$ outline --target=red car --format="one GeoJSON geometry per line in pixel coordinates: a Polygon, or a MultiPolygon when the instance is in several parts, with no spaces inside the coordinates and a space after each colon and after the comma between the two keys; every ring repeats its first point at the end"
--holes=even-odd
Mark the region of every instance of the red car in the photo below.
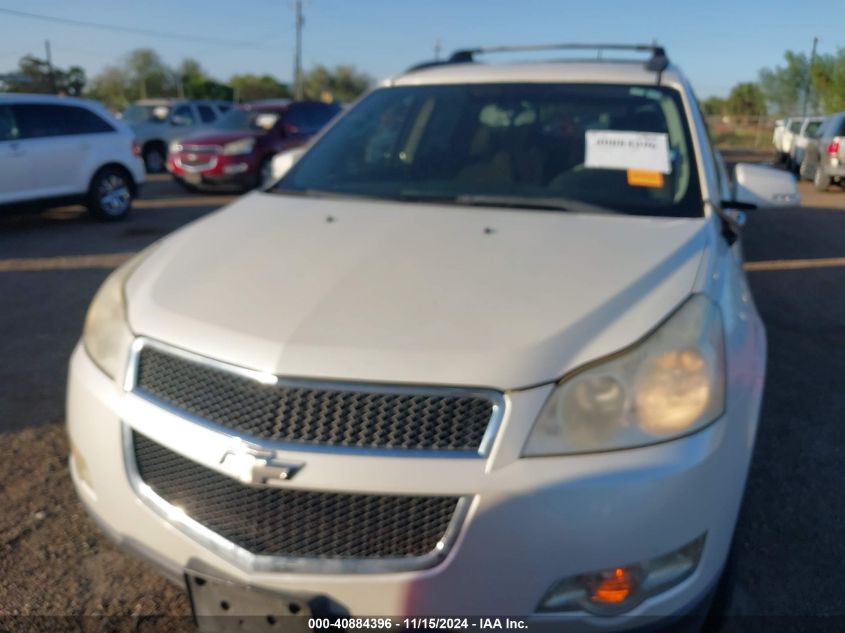
{"type": "Polygon", "coordinates": [[[173,141],[169,147],[167,169],[177,181],[191,189],[200,188],[207,185],[233,185],[246,190],[260,185],[270,178],[272,157],[277,153],[301,145],[317,132],[341,109],[339,105],[314,102],[264,101],[235,107],[217,121],[213,126],[173,141]]]}

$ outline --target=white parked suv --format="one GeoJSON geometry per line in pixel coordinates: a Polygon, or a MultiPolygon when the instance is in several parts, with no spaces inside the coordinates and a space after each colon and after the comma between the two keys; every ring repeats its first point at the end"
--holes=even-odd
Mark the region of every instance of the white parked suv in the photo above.
{"type": "Polygon", "coordinates": [[[469,616],[520,615],[558,631],[561,621],[593,631],[633,627],[706,606],[728,558],[756,433],[766,365],[766,336],[744,276],[739,237],[743,207],[797,201],[794,177],[766,167],[739,165],[732,185],[713,150],[690,86],[660,48],[638,45],[649,61],[563,61],[499,65],[473,63],[475,57],[501,49],[460,51],[447,63],[427,64],[384,82],[331,124],[277,182],[164,239],[113,273],[96,295],[71,362],[67,403],[72,475],[81,499],[106,532],[186,586],[201,629],[220,630],[219,614],[254,615],[263,627],[281,615],[310,615],[303,625],[317,630],[339,615],[396,617],[404,628],[451,626],[413,617],[441,616],[460,627],[469,616]]]}
{"type": "Polygon", "coordinates": [[[125,218],[131,210],[132,201],[144,180],[144,170],[139,155],[139,147],[130,128],[116,119],[98,103],[82,99],[44,95],[4,94],[0,96],[0,206],[51,205],[81,202],[86,204],[92,215],[99,220],[117,220],[125,218]]]}

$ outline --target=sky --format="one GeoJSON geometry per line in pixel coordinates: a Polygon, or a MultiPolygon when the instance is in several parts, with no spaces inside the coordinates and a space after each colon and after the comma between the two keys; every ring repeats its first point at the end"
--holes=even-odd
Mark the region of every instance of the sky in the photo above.
{"type": "MultiPolygon", "coordinates": [[[[303,62],[306,70],[315,65],[351,64],[377,79],[393,75],[417,62],[433,58],[438,39],[444,55],[457,48],[485,45],[568,42],[660,42],[690,80],[700,98],[714,95],[725,96],[736,82],[755,80],[760,68],[781,65],[785,49],[809,52],[814,35],[820,37],[819,52],[832,53],[845,44],[841,20],[823,19],[832,10],[830,1],[805,0],[799,4],[785,0],[304,0],[303,62]]],[[[293,76],[295,0],[0,0],[0,8],[173,34],[178,37],[157,37],[58,24],[0,13],[0,72],[12,71],[23,54],[44,55],[44,40],[49,38],[56,66],[81,65],[92,76],[136,47],[153,47],[171,65],[188,56],[196,58],[211,75],[224,80],[238,72],[270,73],[287,82],[293,76]],[[182,34],[216,41],[184,40],[182,34]]]]}

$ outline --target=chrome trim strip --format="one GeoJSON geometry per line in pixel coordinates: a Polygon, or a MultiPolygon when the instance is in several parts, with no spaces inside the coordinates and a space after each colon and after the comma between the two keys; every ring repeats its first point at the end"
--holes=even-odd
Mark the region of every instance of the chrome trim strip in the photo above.
{"type": "Polygon", "coordinates": [[[217,164],[218,161],[217,156],[212,156],[207,162],[194,165],[188,165],[183,163],[181,157],[177,155],[174,160],[177,166],[189,172],[197,172],[214,168],[217,164]]]}
{"type": "Polygon", "coordinates": [[[433,387],[372,383],[359,383],[313,379],[279,377],[273,374],[245,368],[207,357],[144,337],[139,337],[134,340],[130,351],[123,389],[177,416],[215,432],[263,447],[289,451],[313,452],[369,456],[443,458],[484,458],[489,456],[505,413],[506,403],[504,393],[491,389],[455,387],[433,387]],[[284,386],[370,393],[419,394],[453,396],[474,396],[486,399],[492,403],[491,417],[477,451],[409,449],[400,449],[369,447],[365,448],[266,440],[242,433],[220,424],[193,415],[158,399],[136,387],[138,356],[144,347],[149,347],[204,365],[272,386],[284,386]]]}
{"type": "Polygon", "coordinates": [[[328,574],[371,573],[391,573],[421,570],[436,566],[446,558],[459,535],[472,502],[473,496],[460,496],[451,520],[445,532],[432,551],[422,556],[398,558],[341,559],[299,558],[253,554],[206,527],[161,497],[142,479],[137,467],[132,438],[132,426],[121,422],[125,472],[131,487],[140,500],[150,509],[190,538],[213,553],[231,562],[242,570],[249,572],[286,572],[328,574]]]}
{"type": "Polygon", "coordinates": [[[213,144],[208,145],[190,144],[186,144],[182,143],[180,152],[195,153],[201,153],[218,154],[222,151],[222,146],[213,144]]]}

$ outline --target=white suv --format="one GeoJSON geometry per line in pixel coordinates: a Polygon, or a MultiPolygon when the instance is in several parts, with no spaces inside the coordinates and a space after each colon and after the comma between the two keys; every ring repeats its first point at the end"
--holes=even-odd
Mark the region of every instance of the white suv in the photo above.
{"type": "Polygon", "coordinates": [[[130,213],[132,201],[144,180],[144,170],[139,155],[139,148],[129,127],[112,116],[98,103],[81,99],[40,95],[0,94],[0,206],[20,205],[34,203],[39,205],[83,202],[98,220],[117,220],[125,218],[130,213]]]}
{"type": "Polygon", "coordinates": [[[728,184],[688,83],[657,47],[648,62],[611,60],[493,65],[472,63],[485,49],[457,52],[449,63],[424,65],[381,84],[327,128],[278,182],[160,241],[112,274],[95,297],[71,363],[67,406],[73,478],[82,500],[108,533],[186,584],[201,628],[217,615],[254,615],[264,627],[279,615],[310,614],[309,628],[322,628],[340,614],[396,617],[404,628],[462,627],[467,616],[521,615],[556,627],[563,621],[597,630],[624,628],[689,611],[709,599],[728,557],[757,428],[765,372],[766,338],[743,271],[738,235],[742,208],[772,200],[796,203],[795,180],[786,172],[740,164],[736,184],[728,184]],[[444,616],[455,620],[413,620],[418,616],[444,616]]]}

